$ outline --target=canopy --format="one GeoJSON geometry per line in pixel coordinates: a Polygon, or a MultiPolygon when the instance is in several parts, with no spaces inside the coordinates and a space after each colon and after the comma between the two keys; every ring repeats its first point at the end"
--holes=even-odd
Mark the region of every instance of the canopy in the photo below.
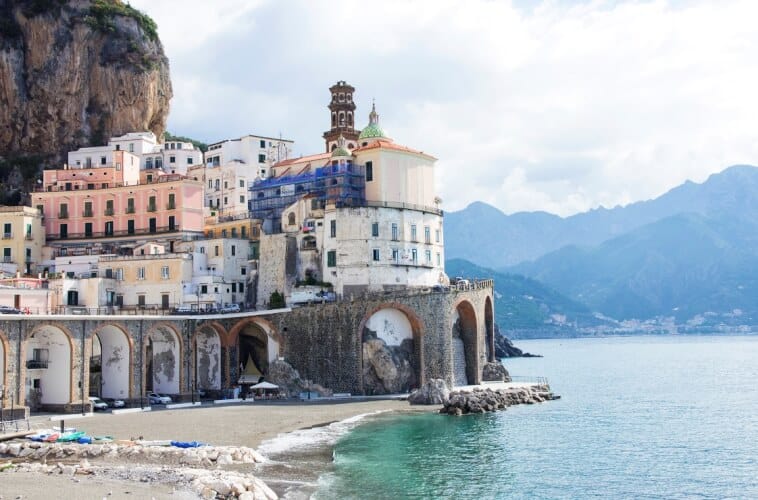
{"type": "Polygon", "coordinates": [[[252,384],[258,382],[262,374],[257,367],[254,362],[251,355],[249,355],[248,360],[245,366],[245,371],[240,377],[238,381],[239,384],[252,384]]]}
{"type": "Polygon", "coordinates": [[[259,383],[252,386],[251,385],[251,389],[277,389],[280,387],[276,385],[265,381],[259,383]]]}

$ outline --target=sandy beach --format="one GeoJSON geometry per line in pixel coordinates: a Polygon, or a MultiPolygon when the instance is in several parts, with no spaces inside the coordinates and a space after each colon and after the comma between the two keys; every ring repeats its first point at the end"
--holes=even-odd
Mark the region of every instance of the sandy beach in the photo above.
{"type": "MultiPolygon", "coordinates": [[[[386,400],[338,401],[313,403],[287,402],[260,402],[229,406],[215,406],[114,415],[110,414],[97,414],[88,418],[66,420],[66,426],[73,426],[92,435],[109,435],[119,439],[142,438],[146,440],[171,439],[183,441],[200,441],[214,445],[245,446],[256,448],[263,442],[292,431],[325,425],[359,415],[388,411],[430,411],[436,407],[411,407],[406,401],[386,400]]],[[[27,473],[0,473],[0,498],[46,499],[61,495],[65,498],[116,498],[120,499],[151,498],[170,498],[174,499],[197,498],[195,494],[158,482],[125,481],[106,477],[92,476],[78,476],[70,477],[27,473]]],[[[51,428],[58,422],[50,422],[51,428]]]]}

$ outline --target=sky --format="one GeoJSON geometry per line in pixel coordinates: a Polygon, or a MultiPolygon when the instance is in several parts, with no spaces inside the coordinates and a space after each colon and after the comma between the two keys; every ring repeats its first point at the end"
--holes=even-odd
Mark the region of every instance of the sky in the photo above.
{"type": "Polygon", "coordinates": [[[382,126],[395,141],[437,156],[436,183],[445,210],[460,210],[473,201],[484,201],[508,213],[540,210],[566,216],[602,206],[609,208],[659,196],[688,179],[699,182],[733,164],[758,164],[758,3],[753,0],[683,1],[551,1],[437,0],[423,1],[283,0],[131,0],[130,4],[154,18],[169,61],[174,92],[167,130],[208,142],[254,134],[295,140],[295,156],[323,152],[322,133],[329,128],[329,86],[342,79],[356,87],[356,127],[364,127],[374,98],[382,126]]]}

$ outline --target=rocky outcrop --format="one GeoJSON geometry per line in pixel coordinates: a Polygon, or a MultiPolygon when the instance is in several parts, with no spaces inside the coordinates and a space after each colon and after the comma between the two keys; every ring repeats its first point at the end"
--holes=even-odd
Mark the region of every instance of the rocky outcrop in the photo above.
{"type": "Polygon", "coordinates": [[[487,381],[491,381],[510,382],[511,378],[506,368],[499,362],[488,362],[483,366],[482,373],[482,380],[487,381]]]}
{"type": "Polygon", "coordinates": [[[109,137],[132,131],[152,130],[159,138],[164,133],[172,92],[168,62],[151,19],[117,0],[72,0],[64,1],[0,0],[0,156],[9,158],[33,155],[48,163],[63,162],[65,152],[84,146],[104,144],[109,137]]]}
{"type": "Polygon", "coordinates": [[[413,405],[436,405],[443,404],[448,400],[450,392],[445,381],[442,379],[431,379],[420,388],[412,392],[408,398],[408,402],[413,405]]]}
{"type": "Polygon", "coordinates": [[[542,384],[536,384],[532,386],[506,388],[502,389],[476,388],[471,391],[459,391],[451,392],[440,413],[452,415],[460,415],[472,413],[482,413],[503,410],[510,406],[520,404],[533,404],[559,398],[551,393],[549,386],[542,384]]]}
{"type": "Polygon", "coordinates": [[[314,384],[302,379],[298,371],[285,361],[278,359],[269,364],[265,379],[270,382],[279,386],[280,390],[285,396],[290,397],[296,396],[300,393],[306,391],[316,392],[321,396],[327,397],[332,395],[332,391],[318,384],[314,384]]]}
{"type": "Polygon", "coordinates": [[[387,394],[408,392],[415,384],[415,377],[411,362],[413,354],[413,341],[409,339],[404,339],[400,346],[388,346],[385,342],[370,333],[364,336],[363,348],[363,373],[364,387],[367,394],[387,394]]]}
{"type": "Polygon", "coordinates": [[[497,324],[494,326],[495,332],[494,342],[495,344],[495,354],[496,358],[521,357],[541,357],[543,356],[529,353],[525,353],[520,349],[514,346],[512,342],[506,337],[502,335],[497,324]]]}

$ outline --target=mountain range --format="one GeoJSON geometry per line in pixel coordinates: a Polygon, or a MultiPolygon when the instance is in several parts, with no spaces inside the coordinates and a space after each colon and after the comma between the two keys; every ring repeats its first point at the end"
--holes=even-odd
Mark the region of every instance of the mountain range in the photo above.
{"type": "Polygon", "coordinates": [[[542,212],[505,215],[494,207],[478,202],[461,211],[446,214],[446,252],[449,259],[464,258],[476,265],[504,272],[505,276],[524,275],[589,310],[619,320],[646,320],[657,317],[674,317],[677,322],[695,324],[706,322],[738,324],[758,324],[758,168],[741,164],[711,176],[703,183],[686,182],[657,198],[611,209],[598,209],[564,218],[542,212]]]}

